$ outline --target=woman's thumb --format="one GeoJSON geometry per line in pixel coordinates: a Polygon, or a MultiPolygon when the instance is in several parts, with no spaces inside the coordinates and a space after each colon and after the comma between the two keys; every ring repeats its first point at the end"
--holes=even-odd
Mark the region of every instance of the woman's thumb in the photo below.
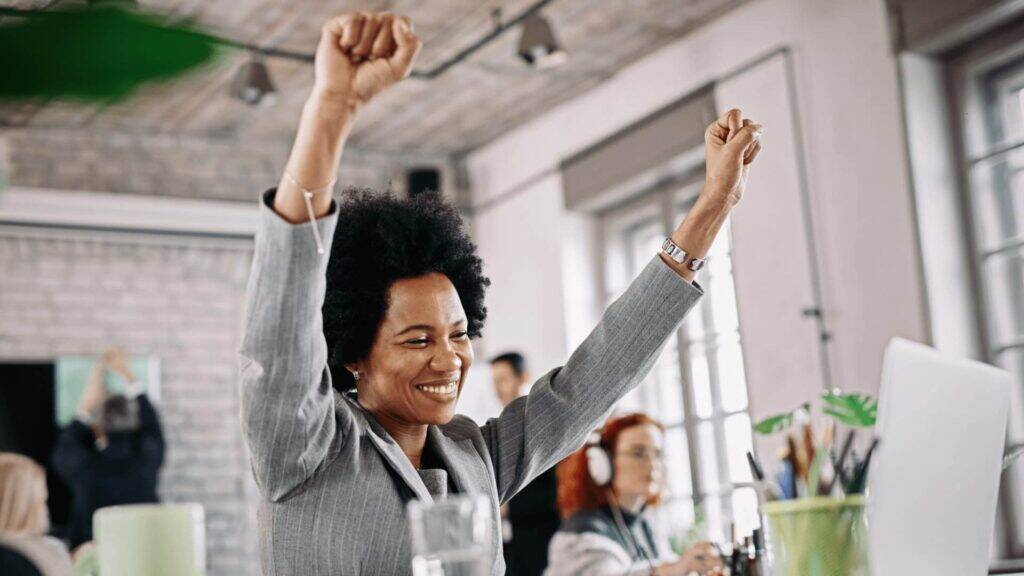
{"type": "Polygon", "coordinates": [[[759,139],[763,131],[763,126],[759,124],[748,124],[739,130],[736,134],[726,145],[726,147],[737,151],[743,153],[759,139]]]}

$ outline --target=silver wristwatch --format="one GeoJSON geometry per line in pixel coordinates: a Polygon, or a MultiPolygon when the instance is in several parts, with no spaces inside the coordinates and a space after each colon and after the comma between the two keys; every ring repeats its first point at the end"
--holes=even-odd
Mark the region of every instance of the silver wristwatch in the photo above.
{"type": "Polygon", "coordinates": [[[690,257],[688,253],[673,242],[670,238],[666,238],[662,246],[662,251],[675,262],[683,265],[690,270],[695,272],[703,268],[706,262],[706,258],[700,258],[690,257]]]}

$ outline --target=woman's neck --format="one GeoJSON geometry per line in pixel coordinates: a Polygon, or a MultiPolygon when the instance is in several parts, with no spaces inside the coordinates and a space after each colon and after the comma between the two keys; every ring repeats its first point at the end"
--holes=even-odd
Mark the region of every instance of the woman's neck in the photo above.
{"type": "Polygon", "coordinates": [[[644,495],[640,495],[620,494],[612,493],[612,505],[615,505],[625,512],[635,515],[639,514],[643,509],[646,503],[647,499],[644,495]]]}
{"type": "Polygon", "coordinates": [[[402,450],[409,459],[415,469],[420,469],[422,456],[426,442],[427,430],[428,426],[424,424],[409,424],[381,412],[370,410],[370,412],[402,450]]]}

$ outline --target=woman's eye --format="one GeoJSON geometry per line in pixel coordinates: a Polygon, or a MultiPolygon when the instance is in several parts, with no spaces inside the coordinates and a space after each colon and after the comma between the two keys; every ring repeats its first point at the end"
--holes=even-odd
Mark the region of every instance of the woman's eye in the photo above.
{"type": "Polygon", "coordinates": [[[460,331],[462,332],[458,332],[453,335],[453,338],[458,339],[463,339],[468,338],[468,332],[464,331],[460,331]]]}
{"type": "Polygon", "coordinates": [[[419,339],[415,339],[407,341],[406,344],[417,345],[426,345],[429,341],[425,338],[417,338],[419,339]]]}

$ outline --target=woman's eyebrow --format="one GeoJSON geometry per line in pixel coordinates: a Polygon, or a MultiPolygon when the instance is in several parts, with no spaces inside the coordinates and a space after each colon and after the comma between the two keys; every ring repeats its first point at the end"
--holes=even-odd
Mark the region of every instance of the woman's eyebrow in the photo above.
{"type": "Polygon", "coordinates": [[[408,332],[417,330],[429,332],[433,331],[434,328],[431,326],[423,324],[419,324],[417,325],[409,326],[404,329],[396,333],[392,336],[399,336],[408,332]]]}
{"type": "MultiPolygon", "coordinates": [[[[407,332],[418,330],[428,332],[434,331],[434,327],[426,324],[419,324],[410,326],[392,335],[398,337],[399,336],[407,332]]],[[[466,318],[461,318],[451,324],[451,328],[456,328],[463,324],[467,324],[468,322],[466,318]]]]}

